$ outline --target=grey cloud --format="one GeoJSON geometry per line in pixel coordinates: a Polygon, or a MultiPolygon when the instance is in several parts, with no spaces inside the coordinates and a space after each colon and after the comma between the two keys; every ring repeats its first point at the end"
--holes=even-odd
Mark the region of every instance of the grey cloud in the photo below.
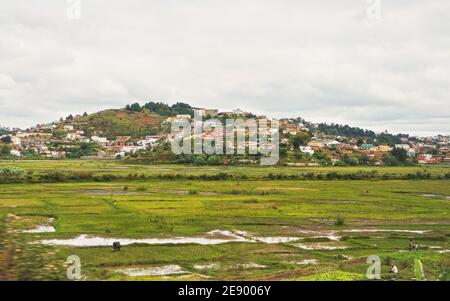
{"type": "Polygon", "coordinates": [[[314,121],[338,122],[380,130],[388,129],[394,132],[427,133],[449,133],[450,57],[447,52],[450,47],[449,2],[445,0],[427,1],[414,0],[382,1],[383,19],[376,21],[366,19],[366,0],[315,1],[281,0],[234,0],[154,1],[82,0],[81,20],[67,20],[66,15],[67,2],[56,0],[42,0],[37,3],[17,0],[3,3],[0,18],[0,124],[25,127],[41,122],[57,119],[70,113],[93,112],[111,107],[120,107],[132,101],[162,100],[171,103],[178,101],[227,110],[237,107],[278,117],[299,115],[314,121]]]}

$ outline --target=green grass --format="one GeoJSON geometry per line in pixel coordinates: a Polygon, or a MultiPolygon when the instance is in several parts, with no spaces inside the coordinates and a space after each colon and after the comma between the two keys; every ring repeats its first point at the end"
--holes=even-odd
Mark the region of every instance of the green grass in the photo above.
{"type": "MultiPolygon", "coordinates": [[[[232,243],[217,245],[127,245],[119,252],[112,252],[111,247],[43,247],[33,250],[47,255],[41,256],[47,265],[57,265],[70,255],[80,255],[83,273],[89,280],[132,280],[136,278],[116,273],[114,269],[137,266],[157,266],[175,264],[192,273],[186,280],[202,279],[247,280],[363,280],[368,265],[364,260],[370,255],[379,255],[383,261],[383,277],[390,280],[386,260],[394,260],[399,267],[398,279],[410,280],[414,277],[413,264],[415,258],[421,259],[427,279],[436,280],[448,271],[448,254],[440,253],[429,246],[447,249],[450,232],[450,201],[444,197],[432,198],[423,196],[427,194],[450,196],[450,180],[311,180],[270,180],[261,178],[270,173],[295,174],[301,172],[351,172],[375,169],[378,173],[403,174],[425,170],[421,167],[363,168],[227,167],[203,167],[160,165],[156,166],[132,165],[114,161],[79,161],[1,161],[0,166],[17,166],[38,175],[54,171],[78,171],[127,176],[136,173],[149,175],[170,174],[194,175],[226,173],[248,176],[247,180],[206,181],[183,179],[165,180],[156,178],[121,180],[110,182],[24,183],[0,184],[0,219],[18,232],[41,224],[50,217],[55,217],[56,233],[16,233],[20,239],[29,242],[49,238],[71,238],[81,234],[126,238],[143,238],[185,236],[202,236],[213,229],[249,231],[253,236],[302,236],[298,230],[324,231],[368,228],[387,229],[432,230],[427,234],[400,233],[345,233],[341,243],[349,248],[342,250],[304,250],[290,244],[232,243]],[[423,248],[418,252],[403,251],[408,249],[408,239],[416,239],[423,248]],[[194,270],[195,265],[217,263],[221,266],[214,270],[194,270]],[[301,265],[294,263],[306,259],[318,259],[318,265],[301,265]],[[264,268],[236,268],[241,264],[253,263],[265,266],[264,268]],[[344,220],[343,226],[335,224],[338,217],[344,220]],[[12,213],[19,219],[5,218],[12,213]]],[[[448,173],[450,168],[443,166],[426,167],[427,171],[435,175],[448,173]]],[[[179,279],[172,275],[168,278],[154,277],[138,277],[142,280],[179,279]]],[[[9,235],[2,225],[0,239],[7,242],[9,235]]],[[[6,260],[4,243],[0,243],[0,260],[6,260]]],[[[36,269],[31,255],[26,257],[29,261],[29,269],[36,269]]],[[[308,239],[312,242],[324,239],[308,239]]]]}
{"type": "Polygon", "coordinates": [[[329,172],[344,173],[352,173],[360,171],[365,172],[375,171],[381,175],[385,174],[398,175],[414,174],[418,172],[429,173],[434,176],[439,175],[444,175],[450,172],[450,167],[445,165],[437,166],[374,167],[366,166],[344,167],[303,167],[269,166],[265,167],[257,166],[203,166],[177,165],[148,165],[130,164],[123,161],[105,160],[44,160],[34,161],[20,160],[16,161],[6,160],[0,160],[0,168],[12,166],[19,167],[27,171],[31,171],[38,175],[48,173],[55,171],[68,172],[91,172],[95,175],[112,174],[119,176],[138,175],[143,174],[148,176],[165,175],[190,175],[195,176],[204,175],[215,175],[221,173],[229,174],[237,177],[245,175],[250,179],[256,179],[273,174],[294,175],[308,173],[318,173],[325,174],[329,172]]]}

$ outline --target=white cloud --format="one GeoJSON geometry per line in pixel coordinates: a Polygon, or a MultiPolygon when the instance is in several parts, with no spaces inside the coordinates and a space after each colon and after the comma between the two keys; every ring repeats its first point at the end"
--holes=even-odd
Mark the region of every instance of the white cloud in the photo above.
{"type": "Polygon", "coordinates": [[[112,107],[120,107],[133,101],[163,100],[170,103],[184,101],[200,106],[215,107],[228,110],[236,107],[277,116],[298,116],[317,121],[338,122],[380,130],[416,133],[449,133],[450,57],[450,29],[448,18],[450,3],[444,0],[430,2],[417,0],[382,1],[383,19],[376,21],[366,19],[366,0],[314,1],[284,0],[234,0],[154,1],[82,0],[81,20],[67,20],[65,1],[41,0],[37,5],[24,0],[3,3],[0,18],[0,75],[0,85],[8,85],[8,91],[0,90],[0,124],[11,126],[30,126],[37,122],[52,120],[70,113],[91,112],[112,107]]]}
{"type": "Polygon", "coordinates": [[[1,74],[0,72],[0,90],[5,89],[10,89],[14,88],[15,84],[15,83],[14,79],[10,76],[5,74],[1,74]]]}

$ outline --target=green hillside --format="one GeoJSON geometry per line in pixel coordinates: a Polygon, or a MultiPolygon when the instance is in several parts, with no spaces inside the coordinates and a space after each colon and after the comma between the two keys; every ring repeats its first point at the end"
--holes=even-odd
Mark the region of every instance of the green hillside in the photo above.
{"type": "Polygon", "coordinates": [[[102,132],[102,135],[108,138],[113,138],[117,136],[131,136],[136,138],[148,135],[158,134],[161,130],[161,123],[164,119],[163,117],[147,110],[143,110],[142,112],[134,112],[123,109],[111,109],[81,117],[73,123],[89,134],[93,134],[95,131],[102,132]]]}

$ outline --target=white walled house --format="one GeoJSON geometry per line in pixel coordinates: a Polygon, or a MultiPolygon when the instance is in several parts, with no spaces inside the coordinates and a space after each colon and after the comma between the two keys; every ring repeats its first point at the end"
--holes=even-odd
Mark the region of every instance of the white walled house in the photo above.
{"type": "Polygon", "coordinates": [[[10,155],[16,157],[21,157],[21,152],[18,150],[14,150],[14,149],[10,151],[10,155]]]}
{"type": "Polygon", "coordinates": [[[137,142],[137,144],[144,147],[144,148],[151,147],[155,146],[161,138],[160,136],[146,136],[145,139],[143,139],[137,142]]]}
{"type": "Polygon", "coordinates": [[[66,125],[63,127],[64,131],[73,131],[74,129],[75,128],[71,125],[66,125]]]}
{"type": "Polygon", "coordinates": [[[93,136],[92,135],[91,140],[94,142],[99,145],[103,146],[107,146],[109,142],[109,140],[108,139],[104,137],[93,136]]]}
{"type": "Polygon", "coordinates": [[[300,146],[300,150],[302,153],[306,153],[312,155],[314,154],[314,149],[313,151],[312,147],[308,146],[300,146]]]}

